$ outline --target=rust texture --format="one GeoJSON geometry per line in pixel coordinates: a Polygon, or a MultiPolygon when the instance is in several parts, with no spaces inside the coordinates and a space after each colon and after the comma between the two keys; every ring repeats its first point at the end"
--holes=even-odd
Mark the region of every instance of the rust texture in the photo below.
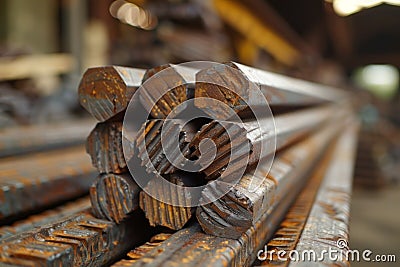
{"type": "Polygon", "coordinates": [[[9,237],[23,232],[28,231],[41,226],[60,221],[73,214],[90,208],[90,201],[89,197],[83,197],[79,199],[57,207],[53,209],[47,210],[41,213],[33,215],[25,219],[16,222],[10,226],[6,226],[0,227],[0,243],[4,240],[9,237]]]}
{"type": "Polygon", "coordinates": [[[151,120],[144,123],[138,133],[138,137],[136,143],[138,150],[138,156],[141,160],[141,165],[146,167],[146,172],[151,173],[156,171],[160,174],[169,174],[176,171],[178,166],[183,163],[183,160],[189,157],[191,153],[189,148],[189,144],[195,133],[195,128],[189,123],[184,126],[181,120],[172,119],[170,120],[151,120]],[[169,153],[169,158],[175,160],[174,165],[165,157],[165,150],[169,153]],[[176,143],[172,142],[172,138],[174,138],[178,136],[178,143],[179,147],[175,147],[176,143]],[[161,141],[161,130],[165,134],[166,138],[161,141]],[[178,154],[182,154],[183,158],[179,161],[178,154]]]}
{"type": "Polygon", "coordinates": [[[81,104],[93,117],[102,122],[113,117],[126,109],[133,95],[141,84],[145,71],[146,70],[115,66],[107,66],[103,67],[97,67],[88,69],[84,74],[79,85],[79,99],[81,104]]]}
{"type": "MultiPolygon", "coordinates": [[[[325,265],[338,266],[351,266],[344,255],[348,251],[349,247],[338,247],[338,240],[341,240],[341,245],[347,245],[349,237],[349,217],[353,172],[357,141],[358,125],[353,121],[352,125],[348,126],[341,136],[335,149],[332,160],[325,175],[324,179],[316,197],[315,202],[306,221],[303,231],[295,248],[301,253],[312,245],[317,255],[321,255],[323,250],[335,249],[341,251],[343,257],[339,257],[338,261],[333,261],[326,256],[321,263],[325,265]]],[[[295,261],[289,265],[299,265],[295,261]]]]}
{"type": "MultiPolygon", "coordinates": [[[[314,166],[326,148],[329,143],[338,131],[338,127],[339,123],[336,122],[329,124],[309,137],[297,143],[278,153],[275,158],[270,170],[261,167],[257,173],[244,175],[237,184],[232,187],[226,195],[212,203],[200,206],[197,210],[197,218],[203,230],[207,233],[219,236],[233,238],[238,238],[249,228],[263,215],[271,211],[276,204],[283,198],[291,193],[291,187],[301,187],[307,178],[307,174],[314,166]]],[[[212,186],[208,186],[202,193],[202,197],[200,202],[209,200],[212,196],[231,186],[223,181],[216,181],[212,186]]]]}
{"type": "Polygon", "coordinates": [[[0,157],[12,156],[35,152],[45,151],[46,150],[62,148],[70,146],[84,144],[85,139],[93,124],[93,120],[82,120],[78,121],[47,124],[12,127],[3,129],[0,131],[0,157]]]}
{"type": "MultiPolygon", "coordinates": [[[[324,106],[277,116],[274,118],[263,118],[258,121],[252,120],[244,123],[236,122],[227,122],[221,123],[214,121],[203,126],[193,139],[190,145],[195,150],[192,155],[200,156],[199,143],[205,138],[209,138],[213,140],[217,147],[217,153],[214,162],[207,167],[203,171],[208,179],[215,179],[219,177],[231,177],[235,175],[236,171],[241,170],[256,163],[261,159],[288,145],[309,133],[325,123],[332,115],[336,108],[332,106],[324,106]],[[276,139],[276,149],[272,144],[276,139]],[[227,170],[227,167],[230,161],[232,165],[227,170]],[[246,146],[250,146],[250,151],[245,149],[246,146]]],[[[202,155],[207,159],[207,155],[202,155]]]]}
{"type": "Polygon", "coordinates": [[[188,99],[189,89],[185,79],[172,64],[165,64],[146,71],[143,80],[142,90],[140,90],[140,99],[142,104],[148,112],[150,112],[153,117],[161,119],[167,117],[176,107],[184,102],[188,99]],[[154,76],[156,78],[149,79],[154,76]]]}
{"type": "Polygon", "coordinates": [[[41,208],[82,195],[88,191],[95,175],[89,159],[84,150],[83,146],[63,150],[61,154],[60,151],[43,152],[31,155],[5,159],[0,161],[0,203],[0,220],[13,216],[18,215],[41,208]]]}
{"type": "Polygon", "coordinates": [[[139,194],[141,190],[130,175],[131,174],[101,174],[94,182],[90,189],[90,195],[93,212],[97,217],[107,219],[119,223],[128,217],[132,212],[138,208],[139,194]]]}
{"type": "Polygon", "coordinates": [[[343,98],[347,95],[339,90],[313,83],[300,80],[253,68],[233,62],[223,65],[219,65],[200,71],[196,74],[195,105],[199,108],[203,109],[206,113],[214,118],[221,119],[229,117],[229,112],[221,105],[213,105],[198,98],[203,97],[215,99],[224,103],[238,113],[248,110],[250,106],[255,109],[260,106],[264,106],[264,102],[251,90],[260,90],[262,94],[266,99],[271,107],[295,105],[296,106],[308,106],[318,104],[329,101],[336,101],[343,98]]]}
{"type": "Polygon", "coordinates": [[[171,236],[171,234],[165,233],[161,233],[152,237],[149,242],[147,242],[144,244],[128,252],[127,257],[129,259],[124,259],[119,261],[112,265],[114,267],[129,267],[134,265],[136,261],[138,261],[141,257],[145,255],[152,250],[158,247],[159,246],[171,236]]]}
{"type": "Polygon", "coordinates": [[[335,143],[329,146],[329,150],[321,162],[321,163],[316,166],[314,173],[307,184],[297,198],[286,214],[284,220],[280,223],[279,227],[272,238],[266,245],[269,250],[259,257],[263,259],[260,263],[264,266],[286,266],[289,264],[288,253],[292,250],[294,250],[299,239],[310,211],[314,203],[315,197],[318,191],[320,185],[328,166],[332,160],[332,156],[335,143]],[[276,254],[268,254],[268,251],[272,251],[275,250],[277,251],[282,250],[286,252],[286,255],[280,257],[287,259],[284,261],[279,259],[276,254]]]}
{"type": "Polygon", "coordinates": [[[106,220],[97,219],[87,211],[74,214],[61,222],[53,223],[43,227],[15,235],[3,241],[0,245],[0,264],[10,266],[100,266],[109,264],[124,255],[134,246],[144,242],[151,236],[152,230],[146,222],[141,214],[135,214],[135,218],[131,218],[119,224],[114,223],[106,220]]]}
{"type": "MultiPolygon", "coordinates": [[[[179,230],[187,223],[194,213],[195,209],[189,206],[195,201],[187,190],[183,190],[184,194],[181,194],[182,192],[169,184],[165,185],[158,183],[156,179],[153,179],[147,184],[145,189],[140,194],[140,201],[139,203],[141,208],[145,213],[147,218],[152,226],[160,225],[175,230],[179,230]],[[166,198],[176,199],[179,204],[177,207],[160,201],[166,198]],[[156,198],[151,197],[156,195],[156,198]]],[[[179,174],[172,174],[168,180],[169,182],[183,187],[186,185],[184,180],[179,174]]]]}
{"type": "Polygon", "coordinates": [[[91,156],[93,166],[96,167],[99,173],[119,173],[128,172],[126,162],[124,157],[122,141],[122,132],[123,122],[110,122],[98,123],[87,138],[86,149],[87,153],[91,156]]]}

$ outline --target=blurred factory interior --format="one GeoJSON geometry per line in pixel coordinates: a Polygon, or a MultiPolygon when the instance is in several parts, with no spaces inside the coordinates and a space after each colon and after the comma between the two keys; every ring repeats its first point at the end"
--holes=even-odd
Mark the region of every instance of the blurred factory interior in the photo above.
{"type": "MultiPolygon", "coordinates": [[[[116,65],[147,68],[171,62],[202,61],[226,62],[231,60],[262,69],[345,89],[355,94],[357,113],[362,123],[358,141],[351,210],[350,245],[355,248],[373,250],[377,253],[398,253],[400,245],[400,133],[400,1],[394,0],[307,0],[299,1],[277,0],[54,0],[0,0],[0,133],[11,127],[45,124],[51,122],[81,119],[89,116],[80,106],[77,99],[77,87],[83,72],[89,67],[105,65],[116,65]]],[[[367,263],[354,262],[352,266],[363,266],[367,263]]]]}

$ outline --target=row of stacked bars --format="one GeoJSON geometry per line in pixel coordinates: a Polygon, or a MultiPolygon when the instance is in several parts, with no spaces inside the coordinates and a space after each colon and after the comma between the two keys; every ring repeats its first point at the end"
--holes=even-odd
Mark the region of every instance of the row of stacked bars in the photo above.
{"type": "Polygon", "coordinates": [[[198,231],[199,226],[206,235],[239,240],[247,234],[250,240],[259,235],[264,236],[251,248],[247,261],[254,260],[254,250],[272,236],[272,229],[276,229],[285,212],[295,199],[322,158],[326,156],[329,147],[343,129],[352,128],[355,121],[349,106],[349,95],[340,90],[278,75],[231,62],[205,69],[192,69],[171,65],[165,65],[147,71],[138,69],[112,66],[89,69],[83,76],[79,89],[80,102],[99,122],[88,138],[86,148],[99,175],[89,190],[93,212],[99,218],[104,218],[121,224],[133,216],[139,217],[144,215],[152,226],[160,225],[175,230],[198,231]],[[160,137],[162,130],[168,132],[168,136],[179,136],[178,150],[188,159],[198,158],[201,153],[202,139],[212,139],[216,147],[216,159],[199,173],[191,173],[180,170],[166,158],[177,158],[177,155],[165,155],[165,151],[171,151],[161,145],[160,137]],[[204,102],[203,97],[215,99],[224,103],[242,118],[242,122],[231,121],[222,123],[218,120],[194,120],[184,125],[179,116],[171,116],[174,109],[189,99],[194,99],[194,107],[217,119],[224,119],[225,107],[210,105],[204,102]],[[125,114],[132,97],[137,91],[141,95],[133,105],[140,106],[150,114],[139,130],[131,152],[123,151],[123,131],[125,114]],[[253,82],[267,100],[275,117],[256,118],[248,111],[261,103],[250,91],[248,81],[253,82]],[[189,191],[178,191],[173,187],[158,183],[155,170],[171,183],[182,186],[196,186],[208,184],[199,196],[190,195],[189,191]],[[130,173],[127,162],[136,161],[144,169],[141,173],[149,181],[143,189],[137,185],[130,173]],[[253,166],[277,152],[270,170],[263,168],[254,172],[253,166]],[[228,184],[224,181],[240,170],[246,170],[234,186],[227,189],[228,184]],[[276,139],[276,146],[262,153],[262,158],[255,152],[276,139]],[[248,159],[244,161],[240,152],[244,145],[251,147],[248,159]],[[177,200],[179,205],[169,205],[157,199],[171,197],[177,200]],[[275,124],[275,132],[271,133],[259,126],[275,124]],[[193,209],[190,204],[198,201],[205,204],[193,209]],[[227,172],[227,167],[232,160],[234,168],[227,172]],[[233,95],[232,91],[239,92],[243,99],[233,95]],[[230,138],[228,131],[235,133],[234,139],[230,138]],[[255,191],[251,184],[255,182],[258,186],[255,191]],[[205,82],[218,80],[219,84],[205,82]],[[213,200],[214,195],[224,196],[213,200]],[[194,76],[195,82],[187,78],[194,76]]]}

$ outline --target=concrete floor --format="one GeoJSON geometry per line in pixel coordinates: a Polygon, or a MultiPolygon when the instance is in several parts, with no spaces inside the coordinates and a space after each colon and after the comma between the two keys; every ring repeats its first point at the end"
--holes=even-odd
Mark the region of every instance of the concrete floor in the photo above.
{"type": "Polygon", "coordinates": [[[374,262],[368,263],[364,261],[358,262],[352,262],[350,266],[377,266],[381,267],[388,266],[400,266],[400,185],[396,186],[389,186],[379,191],[368,191],[356,188],[354,189],[353,194],[351,207],[350,238],[350,248],[353,249],[363,250],[368,249],[372,251],[372,255],[381,254],[396,254],[396,263],[382,263],[374,262]]]}

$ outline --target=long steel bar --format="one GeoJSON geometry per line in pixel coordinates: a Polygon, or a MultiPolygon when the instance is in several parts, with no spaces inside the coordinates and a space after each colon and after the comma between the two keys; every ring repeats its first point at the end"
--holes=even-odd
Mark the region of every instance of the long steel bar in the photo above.
{"type": "MultiPolygon", "coordinates": [[[[324,152],[328,144],[337,133],[340,125],[339,121],[334,121],[309,137],[277,154],[270,170],[261,168],[257,173],[244,175],[237,184],[230,189],[228,193],[221,198],[211,203],[199,206],[197,210],[197,218],[202,228],[206,233],[229,238],[238,238],[248,229],[257,222],[259,218],[272,209],[275,205],[289,194],[291,186],[301,187],[307,177],[307,175],[324,152]]],[[[202,191],[202,197],[200,201],[209,201],[213,196],[225,192],[226,188],[230,188],[230,184],[221,181],[217,181],[202,191]]]]}
{"type": "Polygon", "coordinates": [[[326,86],[292,78],[250,67],[234,62],[227,63],[229,64],[215,66],[209,69],[199,71],[196,75],[195,104],[197,107],[202,109],[208,114],[218,119],[226,118],[229,114],[225,107],[202,100],[201,97],[212,98],[226,104],[238,113],[248,111],[249,107],[256,108],[260,106],[265,108],[265,103],[253,90],[260,90],[261,93],[272,107],[285,105],[304,106],[319,104],[329,101],[338,101],[348,96],[344,91],[326,86]],[[250,83],[254,83],[257,87],[251,85],[250,83]]]}
{"type": "Polygon", "coordinates": [[[36,209],[41,208],[82,195],[88,191],[95,175],[95,171],[91,166],[89,157],[86,154],[83,146],[60,150],[45,152],[20,157],[4,159],[0,161],[0,220],[25,213],[36,209]]]}
{"type": "Polygon", "coordinates": [[[0,243],[11,236],[43,226],[54,222],[61,221],[72,214],[86,210],[90,208],[90,201],[89,197],[83,197],[79,199],[57,207],[53,209],[47,210],[41,213],[33,215],[25,219],[16,222],[10,226],[6,226],[0,227],[0,243]]]}
{"type": "Polygon", "coordinates": [[[223,124],[214,121],[202,127],[193,139],[190,146],[196,149],[192,155],[201,156],[208,159],[208,155],[201,155],[199,145],[202,139],[207,138],[211,138],[217,147],[217,153],[213,163],[206,167],[203,171],[206,175],[208,179],[214,179],[221,176],[226,177],[233,174],[238,170],[242,170],[256,163],[261,159],[270,155],[285,146],[300,138],[325,123],[333,114],[337,113],[337,107],[333,106],[324,106],[281,115],[274,118],[263,118],[258,121],[252,120],[248,122],[223,122],[223,124]],[[241,148],[247,145],[247,141],[250,145],[250,151],[241,148]],[[229,170],[225,170],[230,162],[232,164],[229,170]],[[276,140],[276,149],[273,144],[274,140],[276,140]],[[245,156],[249,154],[248,158],[245,156]]]}
{"type": "MultiPolygon", "coordinates": [[[[334,160],[331,163],[316,197],[315,202],[308,217],[301,235],[295,249],[302,254],[312,246],[317,255],[322,255],[323,251],[336,250],[340,251],[339,259],[335,261],[326,256],[320,264],[331,265],[350,266],[348,255],[349,249],[348,245],[349,235],[349,219],[353,172],[357,142],[357,134],[358,126],[356,123],[346,129],[339,140],[333,156],[334,160]]],[[[300,262],[291,262],[290,266],[298,266],[300,262]]],[[[306,262],[306,264],[312,265],[313,258],[306,262]]]]}
{"type": "Polygon", "coordinates": [[[153,233],[153,231],[145,220],[143,214],[139,213],[134,214],[129,218],[118,224],[105,220],[95,218],[87,211],[83,211],[72,215],[63,221],[47,225],[39,229],[36,229],[15,235],[3,241],[0,245],[0,265],[5,266],[99,266],[107,265],[120,258],[136,245],[140,244],[148,240],[153,233]]]}
{"type": "Polygon", "coordinates": [[[102,122],[111,118],[124,111],[127,107],[133,95],[141,84],[146,70],[139,69],[116,66],[106,66],[104,67],[89,68],[84,74],[79,85],[79,99],[81,104],[93,117],[102,122]]]}
{"type": "MultiPolygon", "coordinates": [[[[279,228],[273,237],[266,245],[266,249],[264,249],[264,254],[260,255],[260,263],[264,266],[287,266],[300,264],[310,266],[314,264],[319,266],[324,265],[347,266],[349,265],[343,254],[341,260],[338,254],[338,261],[333,262],[329,260],[328,254],[324,259],[322,251],[332,249],[340,250],[337,246],[337,241],[348,242],[348,231],[349,205],[352,181],[352,172],[353,168],[357,133],[357,123],[348,127],[341,135],[332,150],[332,157],[326,164],[326,171],[319,174],[313,177],[308,186],[304,189],[286,215],[285,219],[281,223],[279,228]],[[299,255],[304,255],[304,250],[313,251],[310,257],[315,253],[315,259],[318,258],[321,260],[305,259],[301,259],[299,255]],[[296,250],[299,256],[299,262],[291,262],[289,256],[289,252],[296,250]],[[278,251],[285,251],[278,256],[278,251]]],[[[343,253],[347,248],[341,247],[343,253]]]]}
{"type": "Polygon", "coordinates": [[[83,144],[87,135],[90,131],[90,127],[94,124],[92,120],[75,120],[66,122],[27,126],[21,126],[8,128],[0,130],[0,157],[13,156],[28,153],[60,148],[75,145],[83,144]]]}

